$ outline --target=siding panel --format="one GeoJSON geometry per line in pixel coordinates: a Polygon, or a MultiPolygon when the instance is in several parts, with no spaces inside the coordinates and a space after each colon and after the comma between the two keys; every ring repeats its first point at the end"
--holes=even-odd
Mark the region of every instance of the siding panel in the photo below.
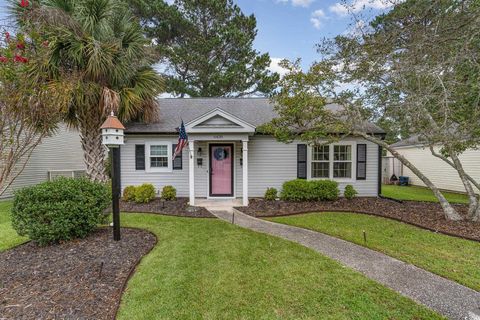
{"type": "MultiPolygon", "coordinates": [[[[396,149],[409,160],[439,188],[452,191],[465,192],[463,185],[456,171],[442,160],[437,158],[432,155],[429,149],[425,149],[419,146],[412,146],[410,147],[400,148],[396,149]]],[[[477,150],[469,150],[460,156],[460,158],[465,170],[475,180],[480,181],[480,152],[477,150]]],[[[421,186],[426,186],[411,170],[404,166],[403,167],[403,175],[409,177],[411,184],[421,186]]],[[[437,153],[441,147],[435,147],[437,153]]]]}
{"type": "Polygon", "coordinates": [[[13,191],[23,187],[37,184],[48,180],[48,171],[53,170],[85,170],[83,152],[80,141],[79,133],[74,130],[69,130],[65,125],[61,125],[57,133],[51,137],[45,138],[41,144],[34,150],[31,157],[24,170],[20,175],[0,198],[7,198],[13,196],[13,191]]]}

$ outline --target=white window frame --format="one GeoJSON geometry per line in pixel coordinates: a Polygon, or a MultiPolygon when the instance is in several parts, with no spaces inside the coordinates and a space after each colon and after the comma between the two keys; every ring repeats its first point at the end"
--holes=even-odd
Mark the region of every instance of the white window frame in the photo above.
{"type": "Polygon", "coordinates": [[[308,146],[307,159],[307,180],[324,180],[328,179],[340,182],[352,182],[356,181],[356,163],[357,151],[356,147],[357,143],[356,141],[341,141],[330,144],[328,144],[329,148],[329,178],[312,178],[312,163],[313,155],[312,146],[308,146]],[[352,167],[351,174],[350,178],[333,178],[334,156],[334,146],[340,145],[350,145],[352,150],[351,159],[352,167]]]}
{"type": "Polygon", "coordinates": [[[332,164],[331,159],[331,145],[321,145],[319,146],[313,146],[310,148],[311,158],[309,162],[310,164],[310,168],[309,168],[312,179],[329,179],[330,175],[330,168],[332,164]],[[313,177],[313,164],[315,163],[328,163],[328,171],[329,169],[328,176],[326,177],[313,177]],[[328,147],[328,160],[314,160],[314,151],[313,153],[315,147],[328,147]]]}
{"type": "Polygon", "coordinates": [[[171,160],[172,158],[172,142],[168,141],[151,141],[145,143],[145,154],[146,164],[145,168],[146,168],[145,172],[154,172],[152,173],[161,172],[172,172],[173,170],[173,164],[171,160]],[[167,160],[168,165],[167,167],[159,168],[155,167],[151,167],[151,153],[150,155],[151,146],[156,146],[159,145],[163,145],[167,146],[167,152],[168,162],[167,160]]]}

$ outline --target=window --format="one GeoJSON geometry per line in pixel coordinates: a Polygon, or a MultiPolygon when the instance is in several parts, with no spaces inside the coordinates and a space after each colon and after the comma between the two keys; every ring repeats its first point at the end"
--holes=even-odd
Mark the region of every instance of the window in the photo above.
{"type": "Polygon", "coordinates": [[[146,157],[147,171],[154,172],[164,172],[171,171],[172,167],[172,160],[171,162],[172,154],[172,149],[171,151],[172,144],[168,142],[151,142],[145,149],[146,157]]]}
{"type": "Polygon", "coordinates": [[[329,153],[330,149],[328,145],[323,146],[316,146],[312,148],[312,164],[311,168],[312,172],[311,174],[312,178],[329,178],[330,165],[329,161],[330,157],[329,153]]]}
{"type": "Polygon", "coordinates": [[[352,178],[352,145],[334,145],[333,156],[333,178],[352,178]]]}
{"type": "Polygon", "coordinates": [[[151,145],[150,148],[150,167],[153,168],[164,168],[168,167],[168,146],[164,145],[151,145]]]}

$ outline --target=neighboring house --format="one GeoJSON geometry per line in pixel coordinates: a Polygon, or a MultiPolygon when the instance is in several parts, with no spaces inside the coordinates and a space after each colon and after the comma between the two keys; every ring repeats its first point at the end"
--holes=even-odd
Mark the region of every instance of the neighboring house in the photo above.
{"type": "MultiPolygon", "coordinates": [[[[121,147],[121,181],[122,187],[144,183],[152,183],[159,191],[166,185],[173,185],[177,190],[177,196],[190,197],[190,204],[194,206],[195,198],[241,198],[246,206],[249,197],[263,197],[267,188],[274,187],[280,190],[282,185],[286,181],[298,178],[311,179],[331,179],[339,182],[341,192],[347,183],[353,185],[361,196],[377,196],[380,189],[380,171],[381,154],[377,145],[357,137],[350,137],[328,146],[311,147],[299,142],[287,144],[276,141],[274,137],[257,133],[256,128],[274,118],[276,115],[268,99],[258,98],[229,99],[223,98],[196,98],[194,99],[160,99],[160,121],[152,124],[132,123],[126,126],[125,145],[121,147]],[[172,155],[178,136],[178,128],[183,118],[189,138],[189,146],[172,162],[172,155]]],[[[384,135],[384,131],[373,124],[366,124],[372,134],[384,135]]],[[[329,105],[333,109],[338,109],[339,105],[329,105]]]]}
{"type": "MultiPolygon", "coordinates": [[[[424,174],[440,189],[455,191],[460,192],[465,192],[465,190],[456,170],[455,170],[442,160],[432,155],[430,149],[419,142],[416,136],[408,139],[400,141],[390,146],[403,155],[424,174]]],[[[480,182],[480,150],[468,150],[459,157],[463,165],[466,172],[476,180],[480,182]]],[[[401,174],[409,177],[410,184],[421,186],[426,186],[421,180],[406,167],[402,165],[401,174]]],[[[441,146],[436,146],[435,149],[438,153],[441,146]]]]}
{"type": "Polygon", "coordinates": [[[61,125],[58,130],[53,136],[43,139],[42,143],[37,146],[33,152],[24,170],[0,198],[7,198],[13,196],[13,191],[23,187],[33,185],[60,176],[76,177],[85,173],[85,167],[83,157],[83,152],[78,131],[71,130],[67,129],[65,125],[61,125]]]}

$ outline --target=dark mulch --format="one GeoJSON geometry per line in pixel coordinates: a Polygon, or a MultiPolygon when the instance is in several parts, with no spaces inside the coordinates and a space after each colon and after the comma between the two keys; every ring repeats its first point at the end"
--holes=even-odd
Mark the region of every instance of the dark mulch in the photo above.
{"type": "Polygon", "coordinates": [[[178,198],[174,201],[165,201],[159,198],[157,198],[149,203],[139,204],[134,202],[130,202],[120,201],[120,210],[124,212],[154,213],[175,216],[191,217],[202,218],[216,218],[212,214],[202,207],[192,207],[188,205],[188,198],[178,198]]]}
{"type": "Polygon", "coordinates": [[[56,245],[41,247],[32,242],[17,247],[0,254],[0,319],[113,319],[122,293],[124,284],[141,257],[151,250],[156,242],[156,237],[148,231],[133,229],[122,229],[122,240],[118,242],[113,241],[110,229],[102,228],[86,238],[56,245]]]}
{"type": "MultiPolygon", "coordinates": [[[[266,201],[262,199],[251,199],[248,207],[240,207],[239,210],[250,215],[260,217],[267,217],[287,215],[320,211],[353,212],[362,213],[381,216],[401,221],[434,231],[465,238],[480,241],[480,223],[474,223],[467,221],[450,221],[445,219],[441,206],[437,203],[410,201],[399,202],[387,199],[377,198],[359,198],[349,200],[342,198],[336,201],[312,202],[302,202],[266,201]]],[[[466,214],[467,210],[467,205],[454,205],[460,214],[466,214]]]]}

